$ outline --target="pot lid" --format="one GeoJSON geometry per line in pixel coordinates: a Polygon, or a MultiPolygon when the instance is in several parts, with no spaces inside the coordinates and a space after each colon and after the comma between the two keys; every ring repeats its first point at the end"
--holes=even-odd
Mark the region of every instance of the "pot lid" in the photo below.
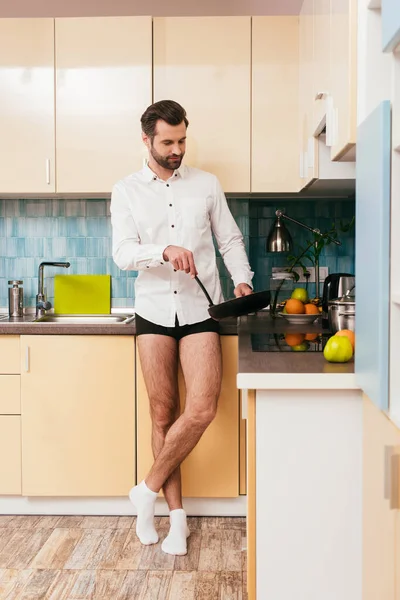
{"type": "Polygon", "coordinates": [[[328,301],[328,304],[355,304],[355,296],[347,296],[345,295],[338,298],[328,301]]]}

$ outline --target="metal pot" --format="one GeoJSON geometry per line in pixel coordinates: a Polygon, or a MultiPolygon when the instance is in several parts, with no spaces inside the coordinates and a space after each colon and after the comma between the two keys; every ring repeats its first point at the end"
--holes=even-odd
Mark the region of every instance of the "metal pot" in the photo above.
{"type": "Polygon", "coordinates": [[[343,329],[347,329],[355,331],[355,296],[346,296],[328,301],[328,321],[330,330],[334,333],[343,329]]]}

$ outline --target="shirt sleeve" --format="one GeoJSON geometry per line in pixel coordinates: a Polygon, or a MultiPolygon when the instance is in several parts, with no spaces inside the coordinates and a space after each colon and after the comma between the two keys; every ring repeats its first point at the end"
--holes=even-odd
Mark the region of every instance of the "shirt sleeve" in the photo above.
{"type": "Polygon", "coordinates": [[[125,189],[120,184],[116,184],[113,188],[111,198],[111,202],[112,250],[113,260],[121,270],[143,270],[147,268],[158,267],[165,262],[163,257],[163,253],[165,246],[153,244],[141,244],[140,237],[129,204],[129,200],[125,189]]]}
{"type": "Polygon", "coordinates": [[[252,279],[254,274],[251,270],[245,248],[242,234],[233,217],[228,206],[225,195],[217,178],[215,178],[215,191],[212,200],[212,204],[210,213],[211,227],[217,243],[219,251],[232,278],[235,288],[239,283],[244,283],[252,287],[252,279]]]}

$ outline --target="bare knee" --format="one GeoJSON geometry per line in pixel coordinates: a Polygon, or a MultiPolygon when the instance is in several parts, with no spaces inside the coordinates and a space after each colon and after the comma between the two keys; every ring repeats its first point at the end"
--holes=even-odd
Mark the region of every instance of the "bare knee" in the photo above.
{"type": "Polygon", "coordinates": [[[193,426],[196,426],[202,429],[206,429],[211,423],[214,419],[216,415],[217,409],[217,398],[208,398],[206,399],[201,399],[197,402],[190,402],[190,408],[185,409],[185,413],[186,417],[193,426]]]}
{"type": "Polygon", "coordinates": [[[160,434],[165,436],[168,431],[179,415],[179,408],[178,403],[174,403],[170,399],[163,401],[163,398],[158,397],[150,400],[151,406],[151,415],[153,428],[160,434]]]}

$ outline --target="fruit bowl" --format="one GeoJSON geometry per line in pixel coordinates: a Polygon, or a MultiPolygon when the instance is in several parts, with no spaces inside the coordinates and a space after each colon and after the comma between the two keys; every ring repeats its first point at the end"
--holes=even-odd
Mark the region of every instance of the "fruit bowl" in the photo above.
{"type": "Polygon", "coordinates": [[[285,318],[289,323],[301,325],[299,324],[308,324],[312,323],[319,318],[320,314],[290,314],[282,312],[278,312],[279,316],[285,318]]]}

